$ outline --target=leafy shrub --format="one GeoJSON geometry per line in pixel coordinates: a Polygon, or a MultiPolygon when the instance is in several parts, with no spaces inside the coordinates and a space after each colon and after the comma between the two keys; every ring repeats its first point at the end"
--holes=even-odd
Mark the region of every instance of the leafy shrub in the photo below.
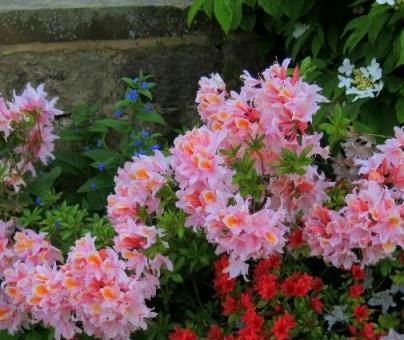
{"type": "Polygon", "coordinates": [[[309,82],[314,81],[321,85],[325,94],[331,101],[329,105],[324,105],[315,118],[315,126],[328,120],[328,113],[336,110],[336,105],[344,105],[344,118],[354,122],[357,131],[386,135],[390,135],[393,126],[404,122],[404,108],[402,71],[404,60],[404,34],[402,30],[404,14],[403,1],[364,0],[350,1],[322,1],[306,0],[302,1],[284,0],[194,0],[188,14],[188,24],[192,22],[199,11],[203,11],[208,17],[216,19],[226,33],[238,29],[257,32],[262,38],[263,42],[261,49],[266,55],[284,57],[291,56],[296,60],[304,59],[301,64],[301,71],[309,82]],[[346,78],[340,71],[345,63],[353,61],[356,69],[350,71],[348,76],[352,76],[348,87],[346,78]],[[373,69],[380,76],[376,81],[372,75],[373,69]],[[355,101],[359,90],[362,99],[355,101]],[[377,89],[372,90],[377,83],[377,89]]]}

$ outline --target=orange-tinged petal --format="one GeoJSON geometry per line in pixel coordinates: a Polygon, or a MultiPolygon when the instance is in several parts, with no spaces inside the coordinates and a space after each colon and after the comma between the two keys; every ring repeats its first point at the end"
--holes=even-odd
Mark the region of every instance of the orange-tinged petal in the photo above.
{"type": "Polygon", "coordinates": [[[70,277],[66,277],[63,281],[63,285],[65,288],[70,289],[77,287],[77,282],[74,278],[70,277]]]}
{"type": "Polygon", "coordinates": [[[48,290],[45,285],[41,284],[37,285],[33,288],[33,294],[40,297],[46,295],[48,292],[48,290]]]}
{"type": "Polygon", "coordinates": [[[9,317],[11,313],[11,309],[9,308],[0,308],[0,320],[3,320],[9,317]]]}
{"type": "Polygon", "coordinates": [[[17,293],[17,291],[15,287],[12,287],[8,286],[5,290],[8,295],[12,297],[15,297],[17,293]]]}
{"type": "Polygon", "coordinates": [[[87,262],[90,264],[96,265],[100,265],[102,262],[102,260],[98,252],[92,252],[87,255],[87,262]]]}
{"type": "Polygon", "coordinates": [[[223,221],[225,225],[229,228],[232,228],[236,226],[239,222],[239,218],[235,215],[231,214],[224,217],[223,221]]]}
{"type": "Polygon", "coordinates": [[[267,232],[265,235],[266,240],[272,245],[275,246],[277,243],[278,245],[278,239],[276,235],[270,232],[267,232]]]}
{"type": "Polygon", "coordinates": [[[106,300],[111,300],[115,298],[116,296],[112,288],[108,286],[105,286],[105,287],[101,289],[101,293],[106,300]]]}

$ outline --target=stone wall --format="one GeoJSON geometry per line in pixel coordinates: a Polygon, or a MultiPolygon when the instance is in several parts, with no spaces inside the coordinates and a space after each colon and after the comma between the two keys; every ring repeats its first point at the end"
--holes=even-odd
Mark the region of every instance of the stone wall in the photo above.
{"type": "Polygon", "coordinates": [[[26,82],[38,83],[46,82],[48,94],[60,96],[60,106],[67,112],[76,102],[101,102],[106,110],[111,110],[110,105],[122,95],[123,87],[119,80],[122,76],[133,76],[141,70],[152,75],[158,84],[155,90],[157,103],[169,122],[176,125],[196,118],[193,104],[199,77],[217,71],[234,86],[242,69],[259,70],[261,65],[256,36],[248,34],[235,34],[225,37],[214,23],[207,21],[201,14],[190,30],[186,24],[186,15],[190,0],[117,0],[113,1],[97,0],[0,0],[0,92],[7,96],[15,89],[20,90],[26,82]]]}

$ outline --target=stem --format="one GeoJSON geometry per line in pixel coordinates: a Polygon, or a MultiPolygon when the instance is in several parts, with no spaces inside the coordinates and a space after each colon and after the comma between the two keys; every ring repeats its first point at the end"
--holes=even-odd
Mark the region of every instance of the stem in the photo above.
{"type": "Polygon", "coordinates": [[[192,279],[192,283],[194,292],[199,305],[202,309],[203,306],[201,300],[200,301],[199,291],[198,291],[196,283],[194,279],[192,279]]]}

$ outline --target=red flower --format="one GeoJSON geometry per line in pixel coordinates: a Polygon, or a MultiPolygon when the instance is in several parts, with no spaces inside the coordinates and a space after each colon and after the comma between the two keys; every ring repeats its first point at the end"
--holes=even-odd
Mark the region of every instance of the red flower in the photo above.
{"type": "Polygon", "coordinates": [[[356,335],[358,331],[356,327],[355,326],[350,324],[349,326],[348,324],[348,328],[350,332],[352,335],[356,335]]]}
{"type": "Polygon", "coordinates": [[[323,310],[323,304],[321,300],[317,297],[312,297],[310,301],[310,305],[316,313],[321,314],[323,310]]]}
{"type": "Polygon", "coordinates": [[[354,317],[355,317],[358,322],[363,322],[368,318],[369,314],[368,307],[365,305],[359,305],[357,306],[356,306],[353,312],[354,317]]]}
{"type": "Polygon", "coordinates": [[[216,261],[215,266],[215,277],[213,281],[214,283],[215,289],[218,295],[222,296],[226,295],[230,293],[234,290],[236,283],[235,279],[231,279],[228,273],[224,273],[223,270],[228,267],[228,257],[226,256],[221,256],[219,260],[216,261]]]}
{"type": "Polygon", "coordinates": [[[312,276],[309,275],[305,273],[298,279],[295,285],[295,295],[298,296],[306,296],[311,289],[312,287],[312,276]]]}
{"type": "Polygon", "coordinates": [[[312,284],[312,288],[315,292],[319,292],[324,286],[322,279],[319,277],[313,277],[312,284]]]}
{"type": "Polygon", "coordinates": [[[286,313],[278,318],[275,322],[273,328],[272,326],[272,331],[274,334],[277,340],[284,340],[288,338],[289,336],[289,330],[295,326],[296,324],[294,317],[286,312],[286,313]]]}
{"type": "Polygon", "coordinates": [[[354,298],[361,296],[364,291],[364,286],[361,284],[355,284],[349,287],[349,294],[354,298]]]}
{"type": "Polygon", "coordinates": [[[245,309],[254,309],[255,307],[255,306],[252,300],[251,294],[249,292],[245,292],[240,295],[240,305],[245,309]]]}
{"type": "Polygon", "coordinates": [[[285,296],[306,296],[312,287],[313,281],[313,277],[305,273],[306,274],[297,273],[293,273],[290,277],[285,279],[282,285],[282,291],[285,296]]]}
{"type": "Polygon", "coordinates": [[[295,229],[289,234],[288,240],[289,242],[289,247],[293,249],[299,246],[303,243],[303,229],[299,228],[295,229]]]}
{"type": "Polygon", "coordinates": [[[223,336],[220,328],[216,325],[211,325],[211,326],[207,334],[207,340],[219,340],[223,339],[223,336]]]}
{"type": "Polygon", "coordinates": [[[180,326],[176,326],[173,333],[170,334],[169,337],[170,340],[197,340],[197,336],[196,335],[192,330],[179,327],[180,326]]]}
{"type": "Polygon", "coordinates": [[[264,319],[257,314],[254,308],[248,308],[247,311],[242,318],[246,326],[246,328],[249,328],[253,330],[258,334],[261,330],[264,324],[264,319]]]}
{"type": "Polygon", "coordinates": [[[237,340],[268,340],[268,337],[267,337],[263,335],[257,334],[255,330],[250,328],[243,328],[239,330],[237,340]]]}
{"type": "Polygon", "coordinates": [[[267,273],[269,269],[274,268],[272,269],[276,269],[280,267],[281,259],[278,255],[271,255],[268,259],[262,260],[258,262],[254,269],[254,279],[257,280],[261,277],[260,276],[267,273]]]}
{"type": "Polygon", "coordinates": [[[277,279],[276,275],[272,274],[264,274],[260,276],[260,279],[255,281],[254,288],[263,299],[267,301],[273,297],[276,294],[277,290],[277,285],[276,281],[277,279]]]}
{"type": "Polygon", "coordinates": [[[361,333],[361,337],[362,336],[368,339],[375,339],[375,334],[373,328],[373,324],[371,323],[366,323],[363,328],[361,333]]]}
{"type": "Polygon", "coordinates": [[[352,276],[356,279],[359,280],[364,280],[365,278],[365,271],[358,265],[353,265],[351,269],[352,276]]]}
{"type": "Polygon", "coordinates": [[[235,311],[237,310],[237,300],[233,297],[228,295],[222,303],[223,310],[223,314],[225,315],[229,315],[235,311]]]}

